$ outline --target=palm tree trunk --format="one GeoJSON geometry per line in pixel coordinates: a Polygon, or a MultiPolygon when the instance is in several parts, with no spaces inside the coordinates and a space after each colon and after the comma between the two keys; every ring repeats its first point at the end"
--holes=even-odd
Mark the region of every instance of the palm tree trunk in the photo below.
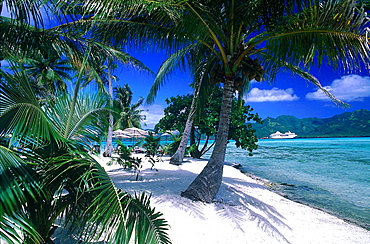
{"type": "MultiPolygon", "coordinates": [[[[113,139],[113,116],[111,112],[109,114],[109,125],[107,138],[106,145],[106,149],[104,153],[104,156],[109,157],[111,157],[113,152],[113,147],[112,143],[113,139]]],[[[110,97],[110,106],[113,107],[113,93],[112,76],[110,67],[111,67],[110,63],[109,61],[108,68],[108,86],[110,97]]]]}
{"type": "Polygon", "coordinates": [[[195,132],[195,128],[193,125],[190,133],[190,143],[191,147],[193,145],[195,146],[191,152],[190,153],[191,157],[196,158],[198,158],[199,159],[202,155],[198,148],[199,144],[199,140],[198,142],[196,141],[195,132]]]}
{"type": "Polygon", "coordinates": [[[187,190],[181,193],[181,196],[194,200],[207,202],[211,202],[221,186],[224,163],[225,156],[229,130],[231,109],[232,105],[233,91],[233,80],[226,80],[224,86],[222,106],[221,108],[219,126],[217,134],[215,146],[210,159],[206,166],[202,171],[190,185],[187,190]]]}
{"type": "Polygon", "coordinates": [[[170,164],[177,165],[181,165],[183,160],[186,148],[190,134],[192,127],[193,124],[196,107],[196,98],[195,95],[192,101],[191,107],[186,123],[185,127],[179,146],[176,151],[174,155],[172,156],[170,160],[170,164]]]}
{"type": "Polygon", "coordinates": [[[186,148],[189,138],[193,124],[196,108],[197,100],[200,92],[200,88],[201,84],[197,84],[199,85],[195,88],[195,94],[194,94],[190,110],[182,136],[179,146],[176,151],[174,155],[172,156],[170,160],[170,164],[179,165],[181,165],[183,160],[186,148]]]}

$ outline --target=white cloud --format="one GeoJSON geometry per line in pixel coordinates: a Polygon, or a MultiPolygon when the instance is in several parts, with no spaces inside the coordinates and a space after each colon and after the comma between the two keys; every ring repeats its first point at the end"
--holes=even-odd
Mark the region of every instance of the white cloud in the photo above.
{"type": "MultiPolygon", "coordinates": [[[[334,80],[330,86],[326,86],[324,87],[339,99],[347,102],[356,101],[362,101],[366,97],[370,97],[370,77],[366,76],[364,77],[357,75],[349,75],[341,77],[340,79],[334,80]]],[[[317,89],[315,92],[308,93],[306,96],[307,99],[314,100],[330,100],[322,91],[317,89]]]]}
{"type": "Polygon", "coordinates": [[[154,127],[158,122],[164,115],[164,109],[163,105],[155,104],[153,105],[142,106],[138,109],[144,110],[141,114],[146,116],[146,120],[142,121],[142,124],[144,128],[146,128],[153,129],[154,127]],[[146,125],[143,124],[145,123],[146,125]]]}
{"type": "Polygon", "coordinates": [[[292,101],[297,100],[300,98],[298,96],[294,94],[294,90],[291,88],[286,89],[286,90],[275,88],[274,88],[270,90],[261,90],[257,88],[253,88],[249,93],[246,98],[247,103],[248,102],[266,102],[287,101],[292,101]]]}

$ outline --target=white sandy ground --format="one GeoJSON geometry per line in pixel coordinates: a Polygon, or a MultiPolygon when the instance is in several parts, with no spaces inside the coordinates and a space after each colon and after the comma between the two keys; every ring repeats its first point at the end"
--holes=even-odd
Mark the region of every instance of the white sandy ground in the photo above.
{"type": "Polygon", "coordinates": [[[213,203],[208,204],[200,202],[195,202],[179,196],[203,168],[207,161],[203,160],[188,159],[180,166],[170,165],[168,157],[163,157],[161,162],[155,164],[155,170],[150,170],[150,164],[145,164],[141,171],[139,181],[135,181],[135,177],[132,172],[124,171],[120,165],[106,166],[107,158],[98,159],[105,168],[117,186],[131,193],[144,191],[152,194],[151,203],[156,209],[164,214],[164,218],[168,221],[170,228],[168,232],[173,244],[245,244],[249,243],[258,244],[288,243],[297,244],[327,244],[331,243],[336,244],[370,244],[370,232],[355,225],[347,223],[340,219],[324,212],[289,200],[269,190],[263,185],[230,166],[224,166],[224,172],[222,186],[213,203]]]}

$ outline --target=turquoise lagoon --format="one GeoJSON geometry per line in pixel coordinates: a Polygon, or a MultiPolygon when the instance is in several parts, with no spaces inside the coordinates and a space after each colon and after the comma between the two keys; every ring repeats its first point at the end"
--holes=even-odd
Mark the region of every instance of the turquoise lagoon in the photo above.
{"type": "MultiPolygon", "coordinates": [[[[356,223],[365,228],[370,229],[370,138],[316,138],[312,139],[281,139],[277,140],[267,139],[258,141],[259,148],[254,152],[254,156],[250,157],[246,151],[237,148],[230,142],[227,149],[226,162],[235,163],[242,165],[241,171],[267,180],[272,183],[271,189],[290,199],[331,213],[345,220],[356,223]]],[[[209,158],[210,154],[206,154],[204,158],[209,158]]]]}

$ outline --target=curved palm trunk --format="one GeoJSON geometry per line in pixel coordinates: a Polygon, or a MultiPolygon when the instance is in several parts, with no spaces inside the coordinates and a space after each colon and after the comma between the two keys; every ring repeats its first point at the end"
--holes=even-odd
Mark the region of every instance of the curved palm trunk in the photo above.
{"type": "Polygon", "coordinates": [[[198,84],[198,86],[196,87],[190,110],[182,136],[179,146],[176,151],[174,155],[172,156],[170,160],[170,164],[179,165],[181,165],[183,160],[186,148],[189,138],[193,126],[194,116],[195,116],[197,100],[200,92],[200,85],[202,84],[198,84]]]}
{"type": "Polygon", "coordinates": [[[182,136],[179,146],[176,151],[174,155],[172,156],[170,160],[170,164],[179,165],[181,165],[183,160],[186,148],[191,131],[194,119],[195,111],[196,97],[194,97],[192,101],[191,107],[182,136]]]}
{"type": "Polygon", "coordinates": [[[210,160],[202,171],[190,185],[187,190],[181,193],[181,196],[194,200],[207,202],[211,202],[221,186],[224,162],[226,150],[229,128],[233,94],[233,80],[226,80],[224,86],[222,106],[221,108],[219,126],[217,134],[216,141],[210,160]]]}
{"type": "MultiPolygon", "coordinates": [[[[113,147],[112,143],[113,139],[113,116],[111,112],[109,114],[109,125],[107,138],[106,145],[106,149],[104,153],[104,156],[108,157],[112,157],[111,156],[113,152],[113,147]]],[[[110,105],[113,106],[113,91],[112,80],[112,76],[111,71],[109,66],[108,68],[108,81],[109,91],[111,102],[110,100],[110,105]]]]}
{"type": "Polygon", "coordinates": [[[197,141],[196,142],[195,132],[195,128],[193,125],[190,133],[190,145],[193,146],[191,145],[196,145],[195,149],[194,147],[193,149],[190,153],[191,157],[196,158],[198,158],[199,159],[202,155],[198,148],[199,144],[199,140],[197,141]]]}

